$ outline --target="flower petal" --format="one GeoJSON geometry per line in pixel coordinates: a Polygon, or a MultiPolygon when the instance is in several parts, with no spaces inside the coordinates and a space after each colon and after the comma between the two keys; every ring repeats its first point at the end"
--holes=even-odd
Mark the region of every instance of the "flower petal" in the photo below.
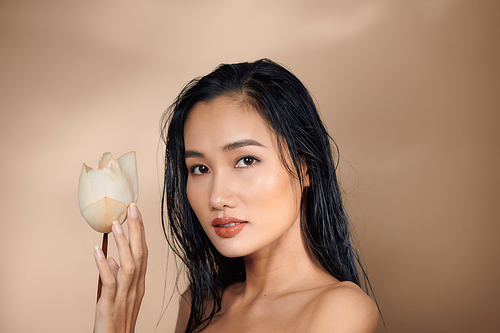
{"type": "Polygon", "coordinates": [[[114,180],[110,185],[107,190],[104,196],[121,202],[127,206],[132,202],[133,202],[134,196],[132,189],[130,185],[124,172],[120,168],[114,180]]]}
{"type": "Polygon", "coordinates": [[[91,169],[88,173],[91,185],[98,200],[105,197],[109,187],[113,182],[113,178],[109,174],[102,170],[96,169],[91,169]]]}
{"type": "Polygon", "coordinates": [[[84,208],[93,203],[97,201],[98,199],[95,194],[89,179],[88,175],[88,171],[92,169],[85,164],[83,164],[80,175],[78,189],[78,198],[80,210],[82,212],[84,208]]]}
{"type": "Polygon", "coordinates": [[[122,224],[125,220],[127,211],[127,206],[120,202],[110,198],[105,197],[100,200],[88,206],[82,211],[82,215],[91,227],[97,231],[103,233],[107,233],[111,232],[112,222],[115,220],[122,224]]]}
{"type": "Polygon", "coordinates": [[[109,152],[105,152],[96,164],[95,169],[102,169],[108,165],[110,160],[112,159],[112,154],[109,152]]]}
{"type": "Polygon", "coordinates": [[[118,163],[124,172],[131,187],[134,195],[133,202],[137,202],[138,196],[138,178],[137,171],[136,156],[135,151],[132,151],[118,158],[118,163]]]}

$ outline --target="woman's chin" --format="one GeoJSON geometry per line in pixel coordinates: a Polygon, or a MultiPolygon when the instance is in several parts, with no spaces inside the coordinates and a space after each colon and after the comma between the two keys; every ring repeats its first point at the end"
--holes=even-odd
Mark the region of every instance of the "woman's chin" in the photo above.
{"type": "Polygon", "coordinates": [[[216,245],[217,250],[225,257],[230,258],[234,258],[243,257],[248,255],[251,254],[247,252],[242,250],[243,249],[237,249],[229,248],[225,246],[221,246],[217,247],[216,245]]]}
{"type": "Polygon", "coordinates": [[[244,244],[240,241],[236,241],[225,239],[221,240],[212,240],[212,242],[215,247],[219,252],[219,253],[228,258],[233,258],[244,257],[254,252],[250,249],[244,244]]]}

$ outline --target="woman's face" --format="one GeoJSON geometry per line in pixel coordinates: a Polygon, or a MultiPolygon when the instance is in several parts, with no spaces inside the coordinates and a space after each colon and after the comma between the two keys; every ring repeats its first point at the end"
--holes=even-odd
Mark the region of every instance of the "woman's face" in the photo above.
{"type": "Polygon", "coordinates": [[[188,169],[187,194],[189,202],[206,233],[220,253],[228,257],[239,257],[248,255],[264,249],[271,250],[282,244],[295,244],[300,238],[300,209],[301,187],[298,180],[285,170],[279,156],[274,132],[260,114],[247,103],[242,103],[238,96],[221,96],[210,102],[197,103],[190,112],[184,128],[185,152],[185,162],[188,169]]]}

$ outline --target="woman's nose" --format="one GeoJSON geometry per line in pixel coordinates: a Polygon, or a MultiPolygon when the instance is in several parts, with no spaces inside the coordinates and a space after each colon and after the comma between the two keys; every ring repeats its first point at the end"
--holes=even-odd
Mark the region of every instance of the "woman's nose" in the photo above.
{"type": "Polygon", "coordinates": [[[225,208],[234,208],[236,204],[236,199],[230,185],[230,181],[229,177],[225,177],[219,174],[214,176],[213,179],[212,186],[209,199],[209,205],[210,209],[215,210],[222,210],[225,208]]]}

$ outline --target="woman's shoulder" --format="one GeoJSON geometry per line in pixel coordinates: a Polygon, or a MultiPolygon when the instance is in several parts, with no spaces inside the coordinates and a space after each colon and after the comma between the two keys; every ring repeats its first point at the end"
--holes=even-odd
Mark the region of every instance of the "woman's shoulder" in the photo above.
{"type": "MultiPolygon", "coordinates": [[[[180,295],[179,302],[179,307],[177,320],[176,324],[175,333],[184,333],[187,327],[191,313],[192,292],[190,288],[188,287],[185,292],[180,295]]],[[[204,316],[208,317],[211,310],[206,307],[213,307],[213,297],[206,297],[206,303],[204,304],[206,312],[204,316]]]]}
{"type": "Polygon", "coordinates": [[[311,302],[309,306],[311,316],[310,326],[307,332],[352,332],[367,333],[376,332],[379,315],[378,309],[373,301],[360,287],[353,283],[348,281],[343,281],[330,284],[323,289],[311,302]]]}
{"type": "MultiPolygon", "coordinates": [[[[300,306],[301,310],[301,315],[295,319],[299,321],[296,323],[310,333],[335,332],[375,333],[377,329],[379,314],[378,309],[373,301],[360,287],[353,283],[346,281],[340,282],[336,281],[315,289],[314,296],[300,306]]],[[[190,290],[188,290],[180,296],[179,313],[175,332],[180,333],[185,332],[191,309],[190,306],[190,290]]],[[[228,287],[226,291],[237,291],[241,288],[240,284],[235,284],[228,287]]],[[[299,305],[302,302],[292,302],[299,305]]]]}

